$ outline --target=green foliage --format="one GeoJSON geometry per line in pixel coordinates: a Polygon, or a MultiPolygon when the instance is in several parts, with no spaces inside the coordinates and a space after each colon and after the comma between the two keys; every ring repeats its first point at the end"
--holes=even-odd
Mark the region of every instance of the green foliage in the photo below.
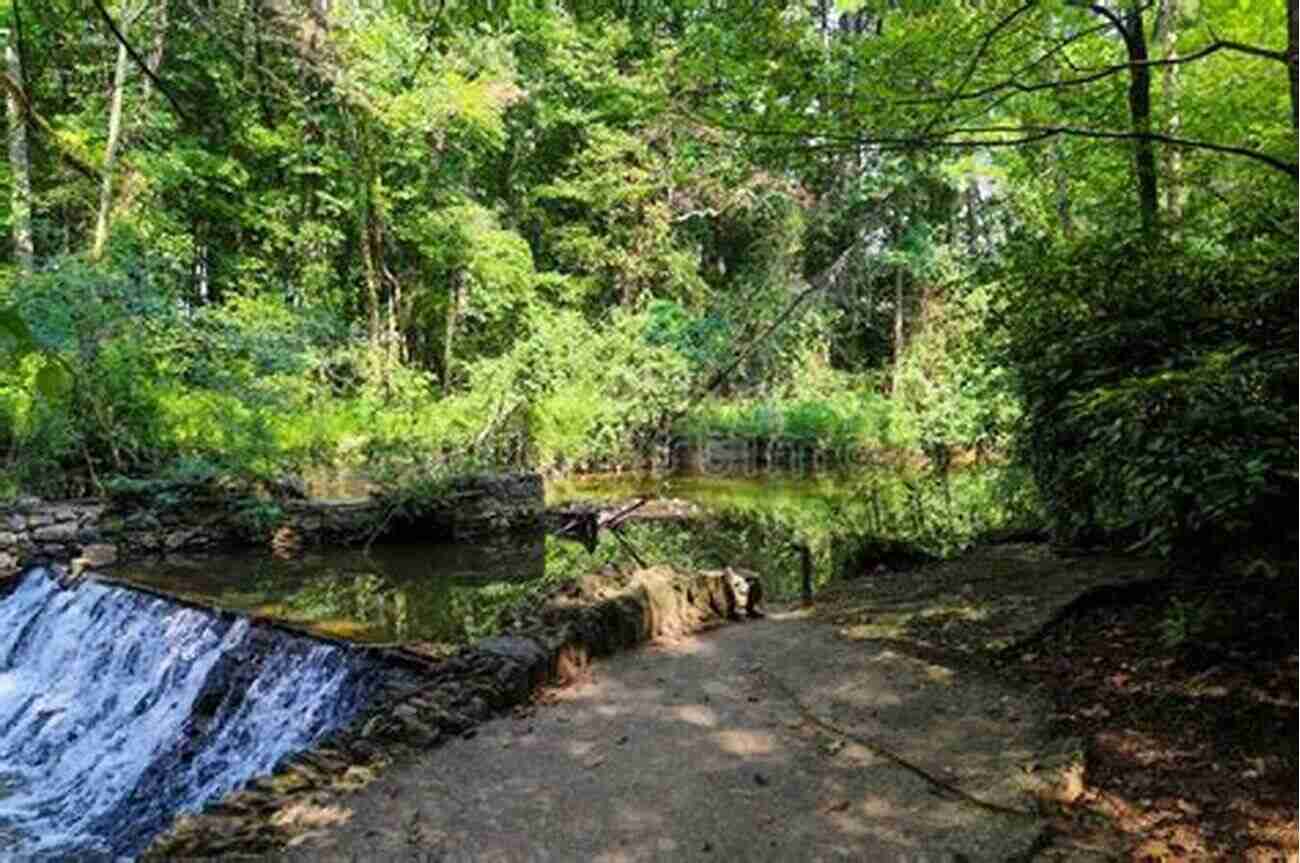
{"type": "Polygon", "coordinates": [[[1173,598],[1158,624],[1161,641],[1165,647],[1172,649],[1180,648],[1189,642],[1203,636],[1209,629],[1216,610],[1208,600],[1190,601],[1173,598]]]}
{"type": "Polygon", "coordinates": [[[1159,246],[1123,245],[1099,238],[1072,245],[1022,247],[1021,254],[1035,261],[1012,270],[1001,308],[1004,356],[1023,394],[1027,411],[1017,442],[1021,457],[1032,467],[1057,532],[1078,539],[1110,535],[1163,551],[1197,553],[1258,531],[1287,530],[1267,513],[1289,511],[1288,498],[1294,499],[1297,430],[1295,357],[1297,351],[1294,269],[1270,242],[1242,242],[1223,250],[1170,242],[1159,246]]]}
{"type": "Polygon", "coordinates": [[[982,350],[983,328],[987,315],[987,289],[979,284],[947,302],[932,298],[926,328],[911,340],[902,358],[898,361],[896,402],[902,424],[909,429],[930,459],[944,461],[952,450],[999,451],[1016,419],[1020,408],[1007,384],[1005,371],[982,350]]]}
{"type": "MultiPolygon", "coordinates": [[[[947,558],[968,548],[978,537],[998,529],[1037,527],[1041,522],[1030,476],[1018,468],[993,466],[956,470],[945,476],[892,467],[871,467],[853,472],[803,475],[776,472],[761,479],[718,476],[671,476],[650,484],[646,479],[602,477],[547,484],[550,502],[597,498],[617,500],[648,493],[689,500],[703,509],[703,516],[681,524],[670,521],[629,524],[624,533],[646,560],[692,569],[715,569],[728,564],[760,572],[769,597],[795,597],[801,588],[800,558],[792,546],[796,543],[810,548],[817,587],[837,577],[862,575],[863,549],[891,548],[915,557],[947,558]]],[[[602,533],[593,564],[629,565],[630,558],[614,538],[602,533]]]]}
{"type": "Polygon", "coordinates": [[[262,500],[248,500],[239,505],[235,510],[232,522],[253,542],[264,542],[284,520],[284,513],[281,507],[274,502],[262,500]]]}
{"type": "Polygon", "coordinates": [[[915,445],[916,439],[906,428],[907,419],[899,414],[896,405],[875,391],[842,389],[818,398],[706,401],[689,410],[674,427],[675,433],[689,440],[705,441],[711,438],[738,439],[761,445],[784,444],[808,448],[840,463],[851,463],[878,453],[905,449],[915,445]]]}
{"type": "MultiPolygon", "coordinates": [[[[1098,10],[1060,1],[956,9],[931,3],[834,9],[865,16],[863,31],[838,29],[830,8],[725,3],[704,16],[690,4],[565,3],[332,5],[324,16],[279,6],[250,24],[246,5],[222,1],[133,20],[131,42],[185,58],[166,93],[136,74],[125,85],[124,135],[108,189],[108,252],[92,264],[116,45],[78,20],[75,4],[34,4],[25,20],[25,92],[35,113],[28,164],[5,164],[6,189],[31,174],[35,271],[0,249],[0,492],[83,493],[126,479],[205,475],[246,487],[315,465],[362,468],[412,506],[451,471],[513,463],[569,471],[635,463],[673,436],[738,439],[845,462],[882,451],[924,452],[935,469],[904,487],[862,489],[875,508],[844,516],[946,548],[959,547],[978,522],[951,508],[950,464],[960,451],[997,456],[1016,427],[1016,451],[1062,538],[1108,535],[1168,551],[1194,535],[1216,543],[1279,527],[1265,513],[1288,510],[1295,496],[1294,139],[1285,66],[1271,49],[1201,51],[1210,43],[1274,46],[1284,7],[1206,0],[1167,22],[1150,6],[1135,10],[1161,78],[1145,120],[1123,95],[1137,69],[1098,10]],[[1162,197],[1153,219],[1137,212],[1133,164],[1143,142],[1154,146],[1162,197]]],[[[999,505],[1033,509],[1021,485],[999,505]]],[[[6,198],[6,220],[28,204],[6,198]]]]}
{"type": "Polygon", "coordinates": [[[639,439],[652,434],[664,417],[682,407],[691,383],[684,358],[670,348],[650,344],[646,338],[646,316],[616,313],[596,327],[573,311],[536,316],[529,336],[502,358],[484,361],[471,370],[472,397],[502,404],[515,403],[524,411],[534,464],[575,466],[617,461],[634,452],[639,439]]]}

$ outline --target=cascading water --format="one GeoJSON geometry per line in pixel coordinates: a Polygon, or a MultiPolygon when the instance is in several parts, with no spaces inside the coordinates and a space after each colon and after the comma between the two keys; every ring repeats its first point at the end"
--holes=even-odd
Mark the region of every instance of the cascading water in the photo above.
{"type": "Polygon", "coordinates": [[[193,810],[273,768],[285,756],[302,749],[355,716],[375,690],[383,671],[363,652],[249,624],[245,618],[194,608],[146,594],[86,579],[66,589],[45,569],[32,569],[0,603],[0,860],[116,860],[135,856],[178,813],[193,810]]]}

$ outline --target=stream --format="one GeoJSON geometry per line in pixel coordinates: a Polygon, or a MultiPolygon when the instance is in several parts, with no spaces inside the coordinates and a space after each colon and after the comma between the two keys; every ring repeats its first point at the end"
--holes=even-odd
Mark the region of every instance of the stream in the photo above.
{"type": "Polygon", "coordinates": [[[312,550],[287,560],[259,550],[159,559],[115,567],[110,576],[146,592],[87,578],[65,587],[46,569],[31,569],[0,594],[0,860],[130,860],[179,813],[199,809],[355,718],[380,685],[383,671],[357,643],[424,642],[448,650],[493,632],[501,611],[529,598],[546,585],[603,567],[631,568],[634,557],[685,568],[745,567],[762,576],[769,599],[796,595],[801,580],[794,544],[811,548],[818,587],[858,566],[863,537],[904,536],[939,547],[975,527],[991,486],[975,475],[948,484],[879,470],[852,475],[729,477],[592,476],[550,484],[548,506],[612,506],[643,496],[657,499],[661,509],[691,513],[627,524],[618,539],[603,531],[594,550],[551,536],[513,537],[480,544],[420,542],[358,550],[312,550]],[[256,623],[256,618],[270,618],[307,632],[302,635],[256,623]]]}

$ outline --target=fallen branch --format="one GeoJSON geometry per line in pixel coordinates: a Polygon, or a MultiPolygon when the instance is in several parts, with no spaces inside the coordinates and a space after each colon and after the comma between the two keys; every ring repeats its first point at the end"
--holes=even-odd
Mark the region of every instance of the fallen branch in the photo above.
{"type": "Polygon", "coordinates": [[[630,515],[649,501],[649,497],[642,497],[627,507],[608,517],[602,517],[599,522],[599,526],[613,529],[618,527],[631,516],[630,515]]]}
{"type": "Polygon", "coordinates": [[[610,528],[610,532],[642,569],[648,568],[647,564],[640,556],[632,544],[623,536],[619,527],[610,528]]]}

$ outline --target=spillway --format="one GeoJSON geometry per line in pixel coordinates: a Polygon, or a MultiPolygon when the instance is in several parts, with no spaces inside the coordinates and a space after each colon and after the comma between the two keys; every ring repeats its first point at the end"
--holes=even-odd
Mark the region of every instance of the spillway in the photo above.
{"type": "Polygon", "coordinates": [[[38,568],[23,573],[7,596],[0,597],[0,860],[118,860],[134,858],[179,813],[194,810],[274,768],[278,762],[353,719],[377,691],[384,671],[363,651],[252,624],[245,618],[192,606],[87,578],[65,588],[50,570],[38,568]]]}

